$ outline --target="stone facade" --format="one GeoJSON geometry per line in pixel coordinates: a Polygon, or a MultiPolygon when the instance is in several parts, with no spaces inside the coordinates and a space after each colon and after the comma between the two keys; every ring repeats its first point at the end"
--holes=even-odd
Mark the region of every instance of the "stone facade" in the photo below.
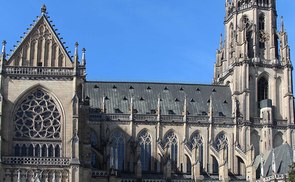
{"type": "Polygon", "coordinates": [[[79,60],[78,42],[76,43],[74,57],[71,58],[48,20],[45,5],[41,10],[41,14],[10,57],[6,57],[6,41],[2,45],[0,72],[0,181],[10,182],[35,181],[180,181],[255,181],[261,179],[268,181],[287,178],[288,165],[293,162],[294,135],[294,107],[292,85],[292,67],[287,35],[282,18],[279,32],[277,29],[275,0],[226,0],[225,39],[221,35],[220,46],[216,54],[216,62],[214,66],[214,81],[213,85],[158,83],[113,82],[94,82],[86,81],[86,62],[85,49],[82,49],[82,56],[79,60]]]}

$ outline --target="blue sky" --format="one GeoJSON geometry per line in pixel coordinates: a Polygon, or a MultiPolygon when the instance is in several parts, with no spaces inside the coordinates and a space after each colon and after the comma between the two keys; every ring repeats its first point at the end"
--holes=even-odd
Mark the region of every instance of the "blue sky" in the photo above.
{"type": "MultiPolygon", "coordinates": [[[[138,81],[161,82],[206,83],[211,83],[213,75],[213,67],[215,60],[215,53],[219,43],[219,36],[224,30],[223,22],[225,0],[204,1],[198,0],[76,0],[28,0],[24,1],[14,0],[1,0],[1,23],[0,40],[7,40],[7,50],[14,48],[13,47],[36,17],[40,14],[40,6],[46,3],[50,18],[68,47],[68,51],[74,52],[74,44],[77,40],[80,45],[80,51],[85,46],[87,59],[87,79],[105,81],[138,81]]],[[[285,26],[288,32],[292,58],[295,59],[295,10],[295,0],[278,0],[278,18],[283,14],[285,21],[285,26]]]]}

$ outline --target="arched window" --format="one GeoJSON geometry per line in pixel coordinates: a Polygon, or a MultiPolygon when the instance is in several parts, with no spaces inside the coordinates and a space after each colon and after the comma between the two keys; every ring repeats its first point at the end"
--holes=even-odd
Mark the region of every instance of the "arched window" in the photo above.
{"type": "Polygon", "coordinates": [[[61,146],[57,145],[55,147],[55,157],[60,157],[60,147],[61,146]]]}
{"type": "Polygon", "coordinates": [[[171,131],[167,133],[164,138],[164,142],[166,147],[168,147],[169,152],[171,161],[172,169],[174,169],[174,171],[177,167],[178,151],[178,141],[177,137],[173,131],[171,131]]]}
{"type": "Polygon", "coordinates": [[[40,150],[41,149],[39,144],[38,143],[35,147],[35,156],[37,157],[41,157],[40,153],[41,155],[40,150]]]}
{"type": "Polygon", "coordinates": [[[14,111],[14,115],[13,119],[15,128],[14,139],[14,143],[22,143],[22,152],[18,154],[22,156],[39,157],[43,156],[48,157],[46,156],[52,157],[49,152],[47,148],[48,143],[54,143],[59,146],[59,150],[58,155],[55,155],[55,157],[60,157],[61,135],[61,118],[62,118],[60,110],[53,97],[51,96],[45,91],[39,88],[38,88],[23,98],[16,107],[14,111]]]}
{"type": "Polygon", "coordinates": [[[265,47],[265,31],[264,33],[265,29],[265,18],[264,14],[263,14],[259,16],[258,29],[259,27],[259,48],[264,49],[265,47]]]}
{"type": "Polygon", "coordinates": [[[226,136],[223,132],[222,132],[218,134],[215,140],[214,145],[214,146],[218,152],[219,151],[224,143],[225,147],[228,147],[228,140],[226,136]]]}
{"type": "Polygon", "coordinates": [[[17,143],[14,148],[15,152],[14,150],[15,156],[20,156],[20,147],[17,143]]]}
{"type": "Polygon", "coordinates": [[[32,157],[33,155],[34,157],[34,148],[32,144],[30,144],[28,150],[28,156],[32,157]]]}
{"type": "Polygon", "coordinates": [[[95,132],[96,131],[91,130],[90,135],[90,142],[92,147],[96,147],[97,145],[97,136],[95,132]]]}
{"type": "Polygon", "coordinates": [[[143,171],[147,171],[151,169],[151,135],[145,130],[141,131],[138,136],[138,141],[141,149],[140,156],[142,169],[143,171]]]}
{"type": "Polygon", "coordinates": [[[23,144],[21,150],[21,154],[22,158],[23,156],[27,156],[27,148],[25,144],[23,144]]]}
{"type": "Polygon", "coordinates": [[[268,80],[264,77],[261,77],[258,82],[258,105],[259,103],[259,102],[263,100],[268,99],[268,88],[269,90],[268,86],[269,88],[268,84],[268,80]]]}
{"type": "Polygon", "coordinates": [[[47,148],[45,144],[43,144],[42,149],[42,157],[47,157],[47,148]]]}
{"type": "Polygon", "coordinates": [[[261,14],[259,17],[259,30],[265,30],[265,18],[264,14],[261,14]]]}
{"type": "Polygon", "coordinates": [[[53,145],[50,145],[48,149],[48,157],[53,157],[53,145]]]}
{"type": "Polygon", "coordinates": [[[124,136],[123,132],[119,131],[117,131],[113,133],[110,138],[111,144],[111,167],[112,167],[117,170],[122,171],[124,170],[124,161],[125,157],[124,144],[124,136]]]}
{"type": "Polygon", "coordinates": [[[194,132],[190,138],[189,143],[190,148],[192,149],[196,147],[198,147],[198,153],[196,153],[197,160],[196,158],[196,160],[200,161],[201,167],[202,169],[203,161],[203,139],[199,132],[195,132],[195,134],[194,132]]]}

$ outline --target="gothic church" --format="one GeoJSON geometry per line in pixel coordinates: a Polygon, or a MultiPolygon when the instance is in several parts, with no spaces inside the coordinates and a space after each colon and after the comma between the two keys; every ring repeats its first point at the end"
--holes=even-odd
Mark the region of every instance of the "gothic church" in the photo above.
{"type": "Polygon", "coordinates": [[[86,50],[79,51],[77,42],[75,46],[74,58],[71,58],[47,17],[45,5],[41,9],[41,14],[9,57],[6,54],[6,41],[2,42],[2,52],[0,56],[0,182],[81,182],[85,181],[94,182],[133,182],[138,181],[161,182],[169,181],[180,182],[207,181],[282,181],[288,178],[288,166],[293,162],[294,140],[294,103],[292,81],[292,66],[287,34],[282,17],[277,29],[276,0],[226,0],[224,25],[226,34],[221,38],[214,67],[214,80],[211,85],[193,84],[86,81],[86,50]]]}

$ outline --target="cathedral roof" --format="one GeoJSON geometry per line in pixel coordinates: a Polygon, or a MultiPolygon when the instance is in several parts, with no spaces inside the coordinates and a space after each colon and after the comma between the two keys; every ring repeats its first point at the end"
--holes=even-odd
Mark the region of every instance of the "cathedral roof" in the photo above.
{"type": "Polygon", "coordinates": [[[116,113],[128,114],[129,113],[131,97],[133,98],[133,107],[138,114],[156,114],[158,103],[158,98],[160,98],[161,114],[166,115],[181,115],[184,110],[185,97],[186,99],[188,115],[198,116],[199,115],[209,115],[210,97],[212,98],[213,116],[232,117],[232,109],[231,92],[228,86],[193,84],[162,83],[122,82],[86,82],[85,87],[85,94],[90,100],[90,107],[102,109],[103,103],[103,97],[105,97],[105,102],[106,112],[111,114],[116,113]]]}
{"type": "Polygon", "coordinates": [[[284,174],[288,173],[290,168],[289,167],[292,163],[293,159],[292,154],[292,149],[290,145],[286,143],[283,144],[271,150],[264,152],[264,154],[261,154],[256,157],[254,165],[256,166],[256,168],[260,167],[261,163],[261,155],[264,155],[262,156],[264,163],[264,169],[263,174],[265,177],[274,175],[273,174],[273,170],[275,167],[275,174],[284,174]],[[274,156],[274,161],[273,159],[274,156]]]}

